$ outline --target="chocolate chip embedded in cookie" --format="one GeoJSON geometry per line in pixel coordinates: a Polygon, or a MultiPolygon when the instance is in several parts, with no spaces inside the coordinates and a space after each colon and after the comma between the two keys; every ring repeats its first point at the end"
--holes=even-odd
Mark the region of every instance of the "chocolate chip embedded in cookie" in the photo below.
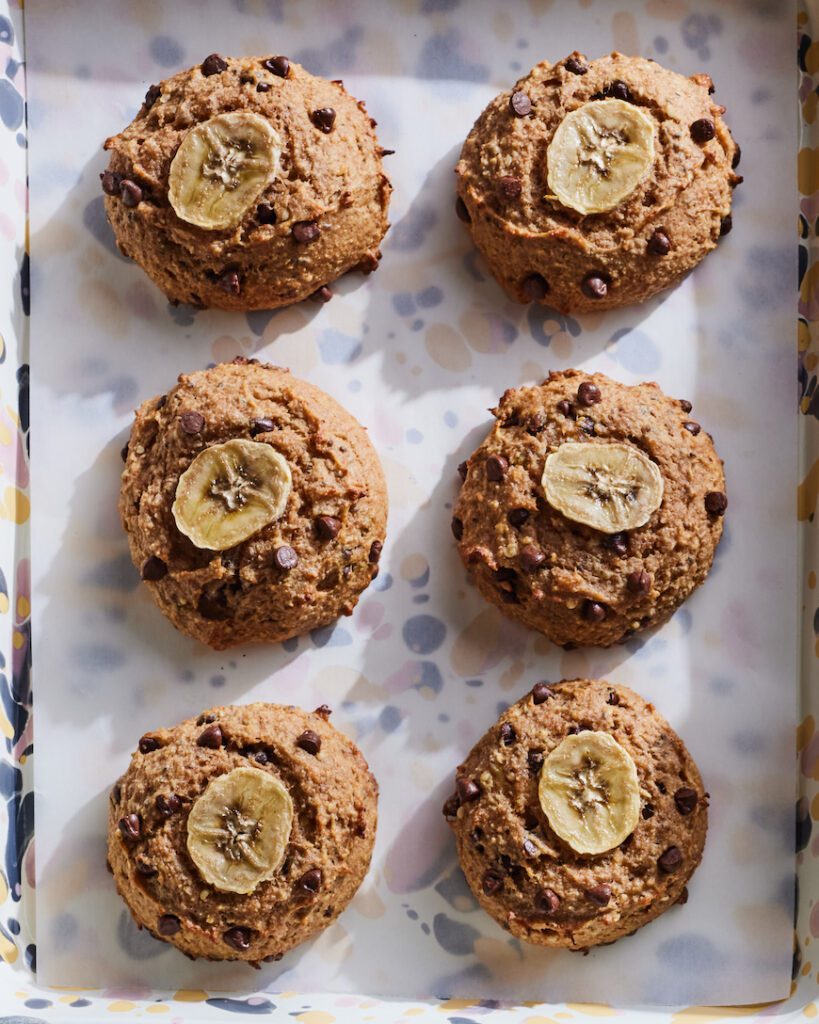
{"type": "Polygon", "coordinates": [[[697,768],[683,742],[654,708],[630,689],[601,681],[573,680],[551,685],[542,683],[502,714],[457,770],[455,794],[444,805],[444,816],[455,833],[460,863],[477,901],[512,935],[534,944],[579,949],[613,941],[634,931],[677,903],[685,902],[686,885],[702,857],[707,827],[707,797],[697,768]]]}
{"type": "Polygon", "coordinates": [[[195,719],[150,734],[154,744],[141,745],[112,791],[109,807],[108,859],[117,888],[138,924],[195,959],[260,961],[278,959],[289,949],[331,924],[354,896],[369,868],[376,828],[377,785],[358,747],[328,723],[329,709],[322,707],[311,713],[268,703],[214,708],[195,719]],[[317,738],[318,749],[309,757],[298,740],[308,732],[317,738]],[[219,743],[202,742],[203,731],[210,737],[218,731],[219,743]]]}
{"type": "Polygon", "coordinates": [[[552,374],[542,385],[506,391],[494,412],[496,420],[490,434],[465,465],[460,495],[454,508],[453,529],[464,564],[483,595],[509,615],[561,645],[612,645],[645,628],[664,622],[708,575],[728,507],[722,466],[709,435],[690,420],[691,404],[666,397],[654,382],[629,387],[601,375],[571,370],[552,374]]]}
{"type": "Polygon", "coordinates": [[[172,302],[239,310],[277,308],[315,295],[326,300],[329,283],[353,268],[378,266],[380,243],[388,227],[387,214],[391,188],[382,166],[383,151],[363,103],[348,95],[341,82],[315,77],[285,57],[232,58],[212,53],[199,65],[151,87],[133,123],[104,144],[111,155],[109,167],[101,176],[107,215],[121,250],[136,260],[172,302]]]}
{"type": "Polygon", "coordinates": [[[731,228],[732,189],[743,180],[734,171],[740,151],[722,118],[725,109],[711,101],[712,81],[705,74],[686,77],[647,60],[615,53],[592,62],[576,53],[555,65],[543,62],[485,108],[466,140],[457,166],[459,215],[501,286],[516,301],[541,303],[564,312],[589,312],[640,302],[675,283],[707,254],[731,228]]]}
{"type": "Polygon", "coordinates": [[[385,532],[388,498],[380,462],[363,428],[324,392],[278,368],[242,359],[182,377],[165,398],[145,401],[137,412],[128,447],[121,488],[120,511],[134,562],[161,610],[182,631],[218,649],[247,641],[278,642],[333,622],[339,615],[352,613],[359,596],[376,575],[385,532]]]}

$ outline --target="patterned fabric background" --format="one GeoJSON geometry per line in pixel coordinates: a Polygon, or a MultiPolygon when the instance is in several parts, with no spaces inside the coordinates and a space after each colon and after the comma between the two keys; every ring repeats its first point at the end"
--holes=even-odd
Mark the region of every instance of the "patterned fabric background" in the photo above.
{"type": "MultiPolygon", "coordinates": [[[[0,497],[0,513],[7,527],[0,532],[0,566],[9,567],[0,587],[0,615],[11,625],[0,646],[6,654],[1,681],[4,715],[0,727],[6,738],[7,754],[0,766],[8,812],[4,874],[6,894],[0,920],[0,952],[9,968],[0,975],[0,1007],[19,1020],[93,1019],[108,1013],[169,1013],[178,1020],[224,1019],[224,1011],[272,1015],[276,1010],[311,1024],[366,1019],[378,1021],[441,1020],[462,1024],[491,1014],[493,1021],[520,1020],[532,1024],[546,1024],[550,1020],[590,1020],[601,1015],[634,1016],[634,1012],[576,1005],[512,1007],[451,1001],[447,1003],[380,1003],[357,996],[311,998],[288,992],[277,996],[208,998],[205,992],[180,992],[163,997],[145,990],[94,992],[38,990],[29,971],[37,963],[30,925],[33,915],[33,813],[27,762],[32,749],[28,643],[27,498],[28,418],[25,316],[28,312],[28,272],[24,210],[26,200],[21,11],[11,9],[0,23],[0,41],[6,48],[5,78],[0,83],[0,113],[4,134],[0,172],[0,231],[6,281],[15,281],[13,304],[2,310],[2,334],[0,450],[8,486],[0,497]]],[[[688,1009],[674,1015],[674,1019],[717,1020],[730,1016],[815,1016],[816,973],[811,964],[810,941],[819,936],[819,916],[813,914],[809,877],[812,862],[819,853],[811,844],[811,822],[819,813],[819,801],[814,800],[819,748],[806,682],[805,715],[798,736],[803,795],[797,809],[798,850],[803,891],[794,962],[795,977],[800,981],[788,1004],[729,1011],[688,1009]]],[[[816,277],[810,264],[816,216],[811,204],[819,183],[814,166],[817,158],[809,133],[815,116],[816,94],[812,77],[819,65],[809,33],[808,14],[800,11],[800,91],[805,135],[799,157],[800,217],[800,400],[806,426],[815,420],[816,353],[811,327],[816,294],[816,277]]],[[[807,457],[799,497],[799,519],[812,522],[819,486],[819,460],[807,457]]],[[[818,655],[814,560],[806,556],[806,637],[814,624],[814,643],[804,651],[810,660],[818,655]]],[[[718,24],[684,19],[686,3],[675,4],[694,50],[707,52],[718,24]]],[[[644,1019],[670,1019],[665,1013],[644,1013],[644,1019]]]]}

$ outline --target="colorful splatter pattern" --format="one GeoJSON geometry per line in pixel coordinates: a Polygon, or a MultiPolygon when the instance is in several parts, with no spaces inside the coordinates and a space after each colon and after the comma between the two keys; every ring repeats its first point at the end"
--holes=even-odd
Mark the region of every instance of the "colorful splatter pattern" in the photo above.
{"type": "MultiPolygon", "coordinates": [[[[29,305],[26,205],[22,11],[13,3],[0,3],[0,122],[0,258],[4,280],[14,282],[14,303],[0,310],[0,461],[5,487],[0,487],[0,567],[0,622],[4,623],[0,648],[0,732],[5,740],[0,758],[0,789],[5,810],[0,812],[3,855],[0,864],[0,953],[5,965],[0,978],[0,1024],[156,1014],[177,1021],[224,1020],[226,1012],[265,1016],[286,1015],[306,1024],[367,1020],[400,1024],[415,1020],[467,1024],[488,1018],[497,1023],[550,1024],[554,1021],[586,1022],[603,1017],[635,1018],[636,1012],[582,1004],[512,1006],[454,1000],[439,1002],[403,1001],[385,1003],[359,996],[305,997],[289,991],[275,996],[210,997],[203,990],[160,994],[142,988],[126,991],[38,990],[33,975],[37,957],[29,922],[33,900],[33,797],[29,771],[32,752],[28,567],[26,558],[28,423],[27,317],[29,305]]],[[[644,1011],[639,1017],[648,1022],[719,1021],[727,1018],[805,1020],[819,1015],[819,973],[812,962],[811,943],[819,939],[819,904],[811,897],[819,849],[812,822],[819,820],[819,709],[815,695],[815,658],[819,656],[819,599],[817,591],[815,531],[811,530],[819,491],[819,453],[815,452],[817,413],[817,345],[814,327],[819,311],[819,274],[812,250],[819,216],[819,149],[814,131],[819,83],[819,43],[811,38],[819,17],[819,4],[805,1],[798,12],[800,89],[803,131],[799,160],[800,215],[799,402],[803,417],[804,471],[798,497],[798,517],[804,525],[805,613],[805,643],[804,718],[796,735],[801,793],[796,809],[796,843],[801,891],[795,935],[793,992],[787,1003],[738,1009],[690,1008],[671,1014],[644,1011]]],[[[706,60],[719,19],[686,15],[687,3],[675,0],[670,15],[681,19],[686,44],[706,60]]],[[[460,326],[479,351],[500,348],[511,341],[509,326],[490,317],[460,326]]],[[[434,693],[442,684],[432,661],[420,660],[385,682],[387,691],[411,686],[434,693]]],[[[406,647],[423,658],[440,643],[435,627],[420,614],[404,625],[406,647]]],[[[533,312],[529,320],[533,336],[555,346],[578,329],[571,321],[533,312]]],[[[346,47],[355,47],[355,33],[334,42],[331,53],[318,48],[307,57],[315,70],[344,69],[346,47]]],[[[408,317],[436,302],[434,293],[396,294],[396,315],[408,317]]],[[[330,332],[320,343],[325,361],[344,361],[355,339],[330,332]]],[[[437,339],[436,348],[454,369],[468,365],[470,355],[454,337],[437,339]]],[[[153,57],[170,68],[182,62],[185,53],[172,38],[157,36],[153,57]]],[[[404,580],[421,591],[430,568],[418,554],[402,567],[404,580]]],[[[479,653],[461,650],[463,672],[486,670],[479,653]]],[[[274,22],[283,19],[282,0],[263,2],[274,22]]],[[[422,0],[431,16],[458,0],[422,0]]],[[[626,49],[632,16],[624,10],[618,17],[626,49]]],[[[471,79],[482,72],[464,56],[460,74],[471,79]]],[[[424,233],[430,222],[421,209],[411,230],[424,233]]],[[[248,318],[252,333],[262,335],[266,317],[248,318]]],[[[375,609],[370,625],[376,637],[382,626],[375,609]]],[[[481,273],[470,260],[464,270],[476,277],[481,273]]],[[[139,290],[133,302],[151,301],[139,290]]],[[[232,0],[240,11],[246,0],[232,0]]],[[[654,47],[662,55],[662,39],[654,47]]]]}

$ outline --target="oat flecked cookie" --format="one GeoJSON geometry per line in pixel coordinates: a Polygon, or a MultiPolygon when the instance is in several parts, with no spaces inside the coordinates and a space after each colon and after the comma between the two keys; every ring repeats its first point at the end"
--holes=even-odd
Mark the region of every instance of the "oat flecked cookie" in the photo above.
{"type": "Polygon", "coordinates": [[[179,630],[217,649],[253,641],[279,642],[332,622],[340,615],[351,614],[359,596],[377,574],[387,519],[387,493],[381,465],[363,427],[327,394],[284,369],[242,358],[181,377],[168,394],[147,400],[138,410],[127,447],[120,496],[120,512],[133,559],[159,608],[179,630]]]}
{"type": "Polygon", "coordinates": [[[687,902],[687,883],[701,859],[706,835],[708,799],[697,768],[684,744],[654,707],[629,689],[601,681],[575,680],[552,685],[541,683],[501,715],[457,770],[457,792],[444,804],[444,813],[455,834],[460,862],[471,889],[484,910],[514,936],[538,945],[583,949],[631,934],[675,904],[687,902]]]}
{"type": "Polygon", "coordinates": [[[601,375],[571,370],[551,374],[541,385],[508,390],[493,411],[495,423],[487,438],[460,469],[463,481],[451,524],[464,564],[483,596],[509,615],[563,646],[610,646],[642,629],[663,623],[708,575],[721,534],[727,505],[723,468],[710,436],[691,416],[691,403],[667,397],[654,382],[629,387],[601,375]]]}
{"type": "Polygon", "coordinates": [[[382,166],[382,150],[365,106],[347,93],[342,82],[318,78],[284,56],[225,58],[213,53],[201,64],[150,87],[133,123],[105,143],[111,162],[101,177],[107,214],[122,253],[136,260],[172,302],[236,310],[273,309],[314,295],[325,301],[332,295],[327,285],[351,269],[372,272],[380,259],[379,245],[388,227],[387,215],[391,186],[382,166]]]}
{"type": "Polygon", "coordinates": [[[377,784],[357,746],[329,723],[330,709],[324,705],[311,713],[292,707],[261,703],[213,708],[172,728],[159,729],[143,736],[127,770],[111,790],[109,809],[108,862],[118,889],[138,925],[193,958],[260,962],[280,959],[286,951],[332,923],[359,889],[370,863],[377,821],[377,784]]]}
{"type": "Polygon", "coordinates": [[[478,118],[463,147],[458,166],[458,211],[495,277],[511,298],[521,302],[536,301],[563,312],[590,312],[640,302],[677,282],[730,232],[732,189],[743,180],[735,172],[741,153],[722,117],[725,109],[712,101],[713,85],[707,74],[686,77],[645,59],[615,53],[592,62],[576,52],[558,64],[539,63],[509,91],[496,97],[478,118]]]}

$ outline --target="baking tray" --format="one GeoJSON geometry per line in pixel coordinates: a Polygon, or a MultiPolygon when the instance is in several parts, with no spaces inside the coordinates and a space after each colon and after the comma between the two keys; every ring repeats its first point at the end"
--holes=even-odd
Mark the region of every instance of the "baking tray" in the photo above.
{"type": "MultiPolygon", "coordinates": [[[[56,1019],[64,1006],[66,1015],[95,1019],[103,1012],[163,1012],[164,1008],[192,1020],[223,1016],[221,1010],[272,1014],[277,1009],[315,1024],[325,1024],[333,1019],[399,1020],[407,1017],[464,1019],[492,1012],[493,1020],[529,1018],[540,1021],[563,1016],[584,1020],[604,1011],[572,1005],[518,1008],[484,1005],[467,1010],[469,1003],[380,1003],[357,996],[307,998],[293,993],[208,999],[204,992],[176,993],[175,1001],[141,989],[110,993],[40,992],[27,979],[26,967],[36,959],[29,924],[32,915],[33,827],[29,779],[31,744],[31,707],[28,647],[28,603],[25,524],[28,516],[25,492],[28,437],[25,306],[27,299],[27,268],[22,262],[24,227],[19,186],[25,175],[24,151],[18,142],[13,92],[22,92],[21,71],[9,62],[4,106],[0,111],[12,145],[4,146],[2,158],[8,157],[9,174],[0,196],[12,199],[0,207],[9,219],[0,223],[8,244],[3,246],[3,257],[9,264],[6,280],[26,281],[2,315],[7,318],[2,327],[6,344],[1,371],[7,439],[3,437],[7,480],[15,471],[17,488],[4,493],[5,529],[1,533],[0,566],[7,567],[4,588],[8,609],[2,621],[9,623],[4,646],[7,695],[3,699],[8,723],[0,722],[8,738],[9,758],[3,768],[10,808],[7,840],[8,916],[3,918],[4,959],[16,968],[0,976],[8,985],[8,1009],[19,1015],[56,1019]]],[[[803,412],[810,414],[814,378],[810,329],[814,278],[807,266],[814,219],[809,199],[813,187],[809,133],[815,110],[810,73],[813,69],[807,10],[799,13],[804,145],[799,161],[804,220],[800,225],[804,253],[800,319],[800,396],[803,412]]],[[[801,982],[788,1004],[758,1012],[783,1014],[799,1011],[811,999],[810,934],[804,935],[804,963],[798,965],[801,982]]],[[[803,783],[814,774],[813,719],[807,713],[799,732],[802,757],[803,783]]],[[[805,482],[800,491],[800,517],[807,520],[816,502],[816,461],[806,458],[805,482]]],[[[0,41],[9,47],[9,60],[20,62],[21,12],[12,9],[7,15],[13,36],[5,39],[0,24],[0,41]]],[[[803,847],[808,841],[812,791],[808,791],[800,806],[798,837],[803,847]]],[[[810,642],[814,607],[809,596],[815,581],[806,558],[806,643],[810,642]]],[[[808,885],[803,880],[801,912],[809,911],[808,885]]],[[[711,1011],[706,1019],[718,1019],[731,1011],[711,1011]]],[[[645,1014],[645,1018],[668,1019],[666,1014],[645,1014]]],[[[745,1008],[742,1015],[757,1014],[756,1008],[745,1008]]],[[[799,864],[803,879],[809,864],[799,864]]],[[[801,934],[811,927],[806,917],[801,934]]],[[[702,1015],[687,1010],[683,1017],[702,1015]]],[[[430,3],[431,18],[437,4],[430,3]]],[[[813,422],[808,414],[802,423],[813,422]]]]}

